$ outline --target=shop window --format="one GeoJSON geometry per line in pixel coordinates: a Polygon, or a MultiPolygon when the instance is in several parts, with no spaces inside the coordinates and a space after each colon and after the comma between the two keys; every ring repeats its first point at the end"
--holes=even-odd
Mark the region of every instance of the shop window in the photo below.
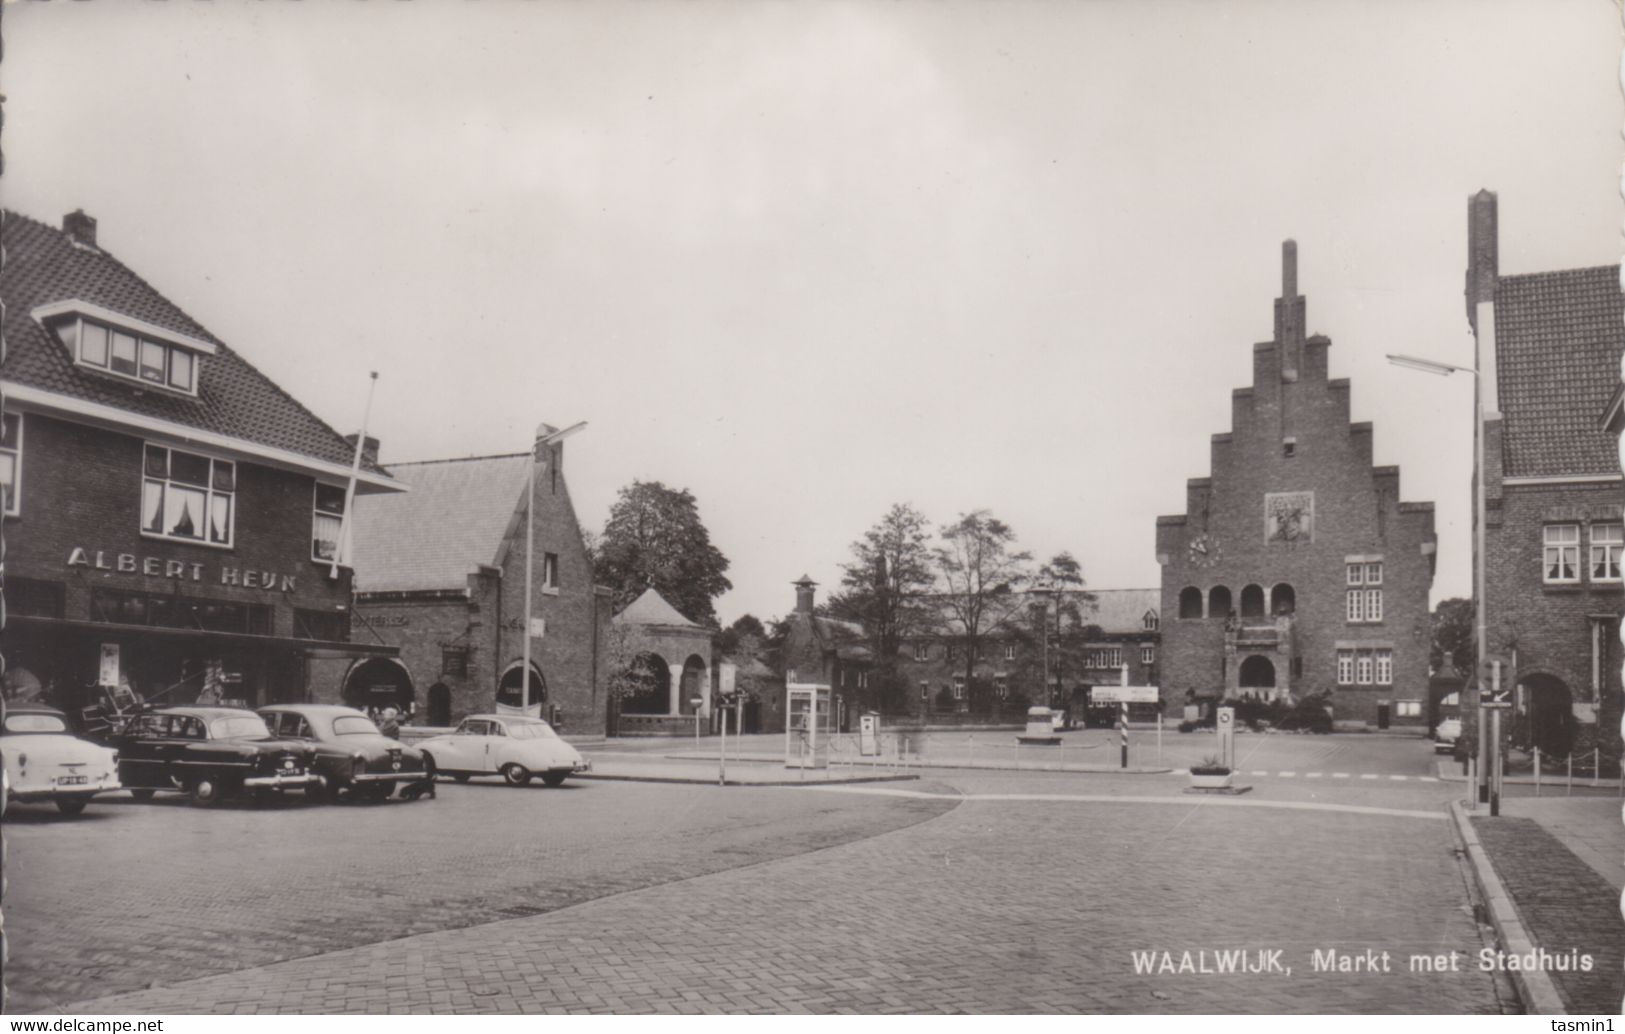
{"type": "Polygon", "coordinates": [[[1579,554],[1580,530],[1577,524],[1546,525],[1543,530],[1543,579],[1548,584],[1575,583],[1579,581],[1579,554]]]}
{"type": "Polygon", "coordinates": [[[1590,557],[1590,576],[1592,581],[1621,581],[1621,551],[1625,544],[1625,527],[1620,524],[1592,524],[1590,531],[1591,536],[1590,557]]]}
{"type": "Polygon", "coordinates": [[[542,591],[549,593],[557,593],[559,589],[559,556],[554,553],[544,553],[543,559],[542,582],[542,591]]]}
{"type": "Polygon", "coordinates": [[[17,515],[20,511],[21,452],[22,421],[20,414],[6,414],[0,421],[0,503],[5,515],[17,515]]]}
{"type": "Polygon", "coordinates": [[[466,677],[468,673],[468,664],[469,652],[467,647],[443,647],[442,652],[442,676],[455,677],[466,677]]]}
{"type": "Polygon", "coordinates": [[[148,443],[145,449],[141,526],[142,534],[227,546],[233,543],[235,484],[235,463],[148,443]]]}
{"type": "Polygon", "coordinates": [[[323,562],[331,562],[338,558],[346,505],[346,488],[318,482],[314,487],[312,546],[311,560],[323,562]]]}
{"type": "Polygon", "coordinates": [[[243,603],[95,588],[91,600],[92,619],[104,622],[259,635],[273,635],[274,609],[268,605],[243,603]]]}

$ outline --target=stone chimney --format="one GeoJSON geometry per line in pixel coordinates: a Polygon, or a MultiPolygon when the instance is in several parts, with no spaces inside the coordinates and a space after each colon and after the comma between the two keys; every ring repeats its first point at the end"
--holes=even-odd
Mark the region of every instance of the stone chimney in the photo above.
{"type": "MultiPolygon", "coordinates": [[[[369,435],[362,444],[362,458],[364,463],[376,465],[378,461],[379,439],[369,435]]],[[[353,433],[343,437],[353,452],[358,435],[353,433]]]]}
{"type": "Polygon", "coordinates": [[[799,580],[793,583],[796,587],[796,613],[810,616],[814,613],[816,583],[809,576],[804,574],[799,580]]]}
{"type": "Polygon", "coordinates": [[[1295,382],[1301,369],[1306,320],[1306,301],[1298,292],[1297,265],[1297,246],[1294,240],[1288,239],[1282,243],[1282,296],[1275,301],[1275,329],[1274,338],[1278,349],[1282,381],[1295,382]]]}
{"type": "Polygon", "coordinates": [[[88,215],[80,208],[63,217],[62,228],[65,234],[75,243],[90,248],[96,248],[96,220],[88,215]]]}
{"type": "Polygon", "coordinates": [[[1493,302],[1498,273],[1498,214],[1496,193],[1483,189],[1469,199],[1468,224],[1468,262],[1465,287],[1467,317],[1473,330],[1477,331],[1477,309],[1480,302],[1493,302]]]}

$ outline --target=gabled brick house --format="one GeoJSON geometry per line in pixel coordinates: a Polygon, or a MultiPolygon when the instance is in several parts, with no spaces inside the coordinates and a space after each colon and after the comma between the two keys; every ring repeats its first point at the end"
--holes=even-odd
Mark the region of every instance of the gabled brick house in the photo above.
{"type": "MultiPolygon", "coordinates": [[[[392,646],[351,642],[349,569],[331,565],[355,447],[121,262],[97,238],[95,220],[78,211],[66,217],[60,229],[5,211],[0,296],[4,300],[3,431],[0,435],[0,493],[4,507],[6,624],[2,638],[8,696],[33,695],[77,714],[123,686],[161,705],[215,700],[249,706],[308,699],[317,691],[319,665],[394,654],[392,646]]],[[[370,459],[361,464],[357,498],[396,494],[403,487],[370,459]]]]}
{"type": "MultiPolygon", "coordinates": [[[[1617,265],[1502,276],[1498,268],[1497,197],[1483,190],[1470,199],[1466,313],[1477,342],[1485,407],[1486,569],[1487,660],[1501,661],[1503,684],[1516,688],[1509,735],[1520,746],[1538,745],[1549,758],[1598,747],[1618,753],[1621,686],[1619,624],[1625,610],[1620,557],[1625,544],[1618,445],[1620,360],[1625,351],[1625,309],[1617,265]]],[[[1476,721],[1477,707],[1464,707],[1464,717],[1476,721]]]]}

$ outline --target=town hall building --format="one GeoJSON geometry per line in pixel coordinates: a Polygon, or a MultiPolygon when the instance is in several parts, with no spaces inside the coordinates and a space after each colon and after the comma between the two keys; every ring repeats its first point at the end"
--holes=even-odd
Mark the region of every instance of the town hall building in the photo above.
{"type": "Polygon", "coordinates": [[[1210,476],[1187,480],[1186,512],[1157,518],[1156,554],[1161,568],[1162,698],[1166,706],[1245,696],[1293,700],[1312,695],[1325,698],[1338,725],[1424,724],[1429,674],[1429,596],[1436,556],[1433,504],[1401,501],[1399,468],[1372,465],[1372,424],[1350,422],[1350,382],[1328,376],[1329,338],[1305,333],[1306,300],[1297,291],[1296,244],[1283,244],[1283,292],[1275,304],[1274,337],[1253,347],[1253,385],[1232,392],[1232,431],[1212,435],[1210,476]]]}

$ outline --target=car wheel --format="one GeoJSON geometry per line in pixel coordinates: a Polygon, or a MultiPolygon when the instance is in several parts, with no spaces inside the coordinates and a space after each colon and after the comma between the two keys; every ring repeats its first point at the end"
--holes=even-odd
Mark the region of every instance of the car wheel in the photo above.
{"type": "Polygon", "coordinates": [[[452,774],[455,781],[459,783],[467,783],[471,777],[471,773],[464,773],[460,772],[452,774]]]}
{"type": "Polygon", "coordinates": [[[424,778],[430,781],[434,780],[438,774],[433,756],[427,752],[423,752],[424,778]]]}
{"type": "Polygon", "coordinates": [[[192,805],[199,807],[211,807],[219,803],[222,797],[221,787],[215,779],[205,776],[194,780],[188,787],[189,800],[192,805]]]}
{"type": "Polygon", "coordinates": [[[88,798],[76,797],[58,797],[55,802],[57,807],[62,814],[69,816],[76,816],[83,812],[88,802],[88,798]]]}
{"type": "Polygon", "coordinates": [[[509,786],[527,786],[532,778],[530,771],[523,766],[516,763],[510,763],[502,767],[502,775],[509,786]]]}
{"type": "Polygon", "coordinates": [[[135,800],[143,802],[152,800],[157,790],[150,788],[133,788],[129,791],[135,800]]]}
{"type": "Polygon", "coordinates": [[[546,772],[542,777],[543,781],[546,786],[555,788],[563,784],[567,777],[567,773],[561,772],[546,772]]]}

